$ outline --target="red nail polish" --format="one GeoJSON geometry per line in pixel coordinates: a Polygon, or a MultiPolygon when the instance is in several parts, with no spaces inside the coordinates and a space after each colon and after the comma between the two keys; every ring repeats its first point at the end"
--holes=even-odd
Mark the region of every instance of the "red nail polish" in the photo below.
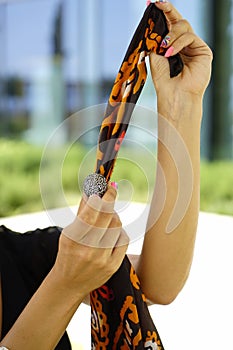
{"type": "Polygon", "coordinates": [[[169,59],[170,55],[171,57],[174,51],[174,47],[172,46],[166,51],[165,56],[167,59],[168,57],[169,59]]]}
{"type": "Polygon", "coordinates": [[[118,190],[118,184],[115,182],[111,182],[110,185],[111,186],[117,190],[118,190]]]}

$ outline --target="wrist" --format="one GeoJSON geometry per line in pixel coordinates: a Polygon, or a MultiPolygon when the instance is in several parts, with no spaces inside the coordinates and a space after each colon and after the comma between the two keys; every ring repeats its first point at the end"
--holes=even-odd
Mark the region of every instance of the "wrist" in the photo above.
{"type": "Polygon", "coordinates": [[[164,118],[165,118],[170,122],[176,127],[181,129],[187,126],[190,128],[190,126],[200,129],[202,116],[202,110],[203,100],[202,96],[192,94],[184,92],[180,93],[175,93],[170,95],[158,94],[157,101],[157,106],[158,114],[164,118]]]}
{"type": "Polygon", "coordinates": [[[51,289],[53,289],[55,294],[61,302],[62,299],[65,300],[69,301],[70,305],[70,307],[74,306],[76,309],[78,306],[83,300],[86,296],[87,293],[79,286],[79,288],[77,288],[70,284],[70,282],[61,274],[59,269],[54,266],[48,275],[46,279],[46,281],[49,285],[51,289]]]}
{"type": "Polygon", "coordinates": [[[182,98],[179,97],[179,94],[175,94],[172,99],[165,104],[160,95],[158,99],[158,146],[158,157],[161,163],[168,158],[164,155],[165,149],[170,153],[173,158],[176,154],[176,162],[180,163],[184,162],[183,158],[185,153],[191,164],[195,177],[199,176],[200,152],[200,136],[202,113],[202,98],[196,95],[192,95],[188,94],[182,94],[182,98]]]}

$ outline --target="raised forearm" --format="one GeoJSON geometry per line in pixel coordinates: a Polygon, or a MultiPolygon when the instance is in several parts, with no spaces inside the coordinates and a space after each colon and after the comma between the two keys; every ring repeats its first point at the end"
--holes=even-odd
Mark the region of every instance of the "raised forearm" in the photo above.
{"type": "Polygon", "coordinates": [[[158,163],[155,188],[151,205],[146,234],[138,268],[138,273],[142,283],[143,290],[149,299],[157,303],[167,304],[175,298],[183,286],[188,275],[192,259],[198,219],[199,205],[199,176],[200,154],[200,127],[202,111],[202,97],[183,95],[176,107],[176,102],[164,104],[164,99],[158,99],[159,122],[158,133],[158,163]]]}

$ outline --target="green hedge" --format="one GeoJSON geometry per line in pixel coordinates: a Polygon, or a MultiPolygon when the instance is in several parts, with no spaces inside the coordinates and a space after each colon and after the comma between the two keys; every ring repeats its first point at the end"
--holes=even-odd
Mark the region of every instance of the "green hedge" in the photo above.
{"type": "Polygon", "coordinates": [[[201,203],[201,210],[208,212],[213,212],[222,214],[233,215],[233,162],[227,162],[219,161],[208,163],[202,162],[201,167],[201,197],[200,195],[201,203]]]}
{"type": "MultiPolygon", "coordinates": [[[[0,196],[1,200],[0,211],[1,217],[22,213],[39,211],[44,209],[39,182],[40,178],[39,174],[41,161],[44,149],[40,147],[30,145],[21,141],[5,140],[0,140],[0,196]]],[[[85,176],[92,171],[95,157],[95,150],[86,149],[82,146],[74,144],[71,148],[54,149],[51,158],[47,149],[44,156],[42,171],[45,171],[45,179],[48,179],[48,194],[49,200],[46,199],[46,205],[52,208],[61,206],[65,203],[59,200],[59,191],[64,190],[64,196],[68,204],[71,205],[78,203],[80,195],[80,186],[85,176]],[[57,189],[55,184],[60,175],[61,177],[61,186],[57,189]]],[[[152,192],[155,174],[155,161],[151,153],[122,148],[113,176],[114,180],[119,182],[119,200],[126,200],[130,199],[144,202],[148,200],[148,193],[152,192]]],[[[201,165],[201,210],[204,211],[224,214],[233,215],[233,162],[203,162],[201,165]]],[[[43,187],[42,194],[43,198],[45,189],[43,187]]]]}

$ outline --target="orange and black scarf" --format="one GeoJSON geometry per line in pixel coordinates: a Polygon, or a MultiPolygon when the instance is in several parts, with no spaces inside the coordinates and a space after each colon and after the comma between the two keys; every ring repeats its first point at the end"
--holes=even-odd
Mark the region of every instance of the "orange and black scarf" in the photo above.
{"type": "MultiPolygon", "coordinates": [[[[147,8],[138,26],[126,53],[111,92],[100,131],[95,172],[103,175],[108,182],[112,173],[118,152],[125,135],[132,113],[146,80],[147,72],[145,58],[153,51],[161,55],[165,54],[165,49],[160,47],[161,41],[168,32],[165,16],[152,2],[147,8]]],[[[92,349],[101,350],[122,350],[133,349],[137,350],[148,349],[164,349],[158,333],[149,313],[145,297],[141,289],[139,280],[126,255],[120,268],[106,284],[91,293],[91,306],[92,318],[91,322],[92,344],[92,349]]],[[[169,58],[171,78],[179,74],[183,67],[182,61],[179,55],[169,58]]]]}

